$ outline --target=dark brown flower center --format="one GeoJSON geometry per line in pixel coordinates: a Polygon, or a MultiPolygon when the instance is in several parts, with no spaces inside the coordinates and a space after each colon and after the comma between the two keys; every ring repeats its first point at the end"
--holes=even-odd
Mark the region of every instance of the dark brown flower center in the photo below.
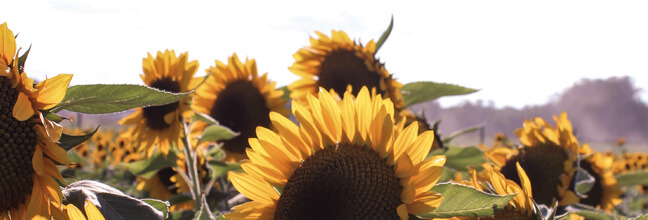
{"type": "Polygon", "coordinates": [[[245,149],[249,147],[248,138],[255,137],[256,126],[270,127],[270,121],[269,116],[270,110],[267,106],[264,96],[259,91],[250,81],[240,80],[229,83],[219,94],[211,110],[210,115],[222,125],[227,127],[236,132],[240,132],[239,136],[223,142],[223,148],[231,152],[240,153],[245,153],[245,149]]]}
{"type": "Polygon", "coordinates": [[[379,73],[371,71],[368,68],[366,62],[363,58],[357,56],[355,51],[341,50],[335,50],[324,59],[320,68],[320,73],[318,77],[318,85],[327,89],[332,89],[340,95],[344,94],[348,84],[352,85],[354,95],[357,95],[362,86],[367,86],[370,90],[375,87],[377,92],[383,95],[380,86],[380,82],[381,78],[379,73]]]}
{"type": "Polygon", "coordinates": [[[160,169],[157,173],[157,176],[160,182],[173,194],[177,194],[178,189],[174,182],[173,183],[170,179],[173,175],[178,174],[170,167],[160,169]]]}
{"type": "Polygon", "coordinates": [[[563,148],[552,143],[549,143],[531,147],[525,147],[521,149],[519,154],[508,160],[501,170],[502,174],[508,179],[512,180],[521,186],[519,177],[517,173],[516,162],[519,161],[521,166],[525,171],[531,183],[532,188],[533,198],[537,203],[544,204],[550,207],[554,206],[552,201],[560,199],[559,193],[557,187],[562,185],[560,175],[565,171],[564,162],[568,160],[568,154],[563,148]]]}
{"type": "Polygon", "coordinates": [[[0,85],[1,83],[0,95],[1,101],[0,114],[0,213],[4,213],[8,210],[18,208],[18,205],[24,203],[28,195],[31,194],[33,183],[33,170],[32,159],[37,143],[37,135],[33,129],[35,123],[30,119],[23,121],[19,121],[13,117],[13,108],[16,103],[19,92],[17,88],[11,88],[11,79],[4,77],[0,77],[0,85]]]}
{"type": "MultiPolygon", "coordinates": [[[[175,102],[164,105],[145,107],[143,109],[143,117],[145,118],[147,126],[153,130],[163,130],[169,128],[171,124],[165,123],[164,116],[169,113],[177,110],[179,106],[179,102],[175,102]]],[[[162,78],[152,83],[149,86],[163,91],[176,93],[180,92],[180,87],[179,82],[175,81],[170,78],[162,78]]]]}
{"type": "Polygon", "coordinates": [[[402,203],[400,196],[403,188],[398,179],[394,174],[394,170],[375,152],[367,147],[342,144],[336,147],[332,146],[317,152],[312,156],[305,160],[289,179],[277,203],[275,215],[275,219],[398,219],[397,208],[402,203]]]}
{"type": "Polygon", "coordinates": [[[581,168],[585,169],[588,173],[594,177],[595,181],[593,187],[586,194],[587,198],[581,199],[580,201],[581,203],[596,207],[596,206],[601,204],[604,192],[603,193],[603,188],[601,184],[602,178],[602,176],[591,167],[594,165],[587,160],[581,160],[580,164],[581,168]]]}

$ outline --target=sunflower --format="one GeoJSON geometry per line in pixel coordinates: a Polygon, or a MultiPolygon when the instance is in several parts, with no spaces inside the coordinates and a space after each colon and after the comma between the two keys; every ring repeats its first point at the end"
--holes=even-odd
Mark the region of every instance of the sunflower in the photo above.
{"type": "Polygon", "coordinates": [[[62,129],[60,125],[45,118],[40,110],[51,109],[63,99],[72,76],[68,74],[61,74],[34,85],[34,80],[27,77],[26,73],[18,69],[17,60],[16,44],[13,32],[3,23],[0,27],[0,70],[2,106],[0,111],[0,174],[0,219],[29,219],[39,215],[48,218],[52,215],[48,205],[61,203],[61,190],[57,181],[64,182],[56,164],[70,164],[66,150],[56,144],[61,136],[62,129]]]}
{"type": "MultiPolygon", "coordinates": [[[[129,129],[127,133],[134,139],[140,141],[139,151],[146,151],[149,156],[152,155],[155,145],[164,155],[168,154],[169,146],[176,144],[180,141],[182,130],[181,118],[187,118],[191,117],[193,113],[187,103],[190,97],[165,105],[137,108],[134,113],[122,119],[119,123],[123,125],[136,125],[129,129]]],[[[163,53],[158,51],[156,59],[149,53],[147,58],[143,58],[143,70],[144,74],[139,74],[145,84],[153,88],[173,93],[188,92],[192,89],[190,86],[191,81],[199,66],[197,61],[188,61],[188,53],[183,53],[177,57],[174,51],[167,50],[163,53]]]]}
{"type": "MultiPolygon", "coordinates": [[[[284,91],[275,89],[275,83],[268,80],[266,73],[259,77],[257,71],[256,60],[247,60],[242,64],[235,52],[228,60],[228,65],[216,60],[216,66],[210,67],[207,71],[209,75],[204,84],[197,88],[192,106],[195,111],[206,114],[217,120],[220,124],[240,133],[236,138],[222,142],[222,148],[226,153],[225,161],[238,161],[245,158],[245,151],[249,146],[247,139],[254,136],[254,131],[257,126],[271,127],[268,115],[271,110],[286,115],[290,113],[285,107],[285,101],[281,98],[284,91]]],[[[205,122],[198,121],[192,124],[192,136],[199,136],[207,126],[205,122]]]]}
{"type": "Polygon", "coordinates": [[[502,209],[498,211],[495,215],[490,218],[495,219],[531,219],[533,216],[533,193],[531,183],[525,171],[518,162],[516,166],[517,177],[521,180],[521,185],[505,177],[501,172],[497,170],[495,165],[491,164],[483,164],[484,170],[482,171],[480,176],[478,176],[475,169],[470,169],[471,179],[470,185],[482,191],[489,192],[499,195],[505,195],[516,194],[516,196],[502,209]]]}
{"type": "MultiPolygon", "coordinates": [[[[172,196],[178,194],[178,188],[175,183],[170,180],[171,177],[177,174],[172,167],[161,168],[153,177],[149,178],[138,177],[137,180],[138,183],[136,189],[140,191],[146,192],[146,197],[158,199],[166,201],[172,196]]],[[[170,207],[170,211],[173,212],[181,210],[191,210],[193,207],[193,201],[186,201],[178,204],[174,204],[170,207]]],[[[188,191],[188,188],[185,190],[188,191]]]]}
{"type": "Polygon", "coordinates": [[[119,135],[114,142],[110,143],[109,147],[109,151],[112,155],[112,164],[115,165],[121,163],[128,163],[136,161],[142,159],[142,154],[138,153],[136,147],[133,142],[132,138],[128,135],[119,135]]]}
{"type": "Polygon", "coordinates": [[[109,148],[114,138],[114,134],[110,131],[104,131],[102,132],[98,132],[93,135],[91,139],[92,143],[93,143],[93,147],[92,151],[90,155],[91,162],[97,167],[103,167],[106,165],[107,157],[111,152],[109,148]]]}
{"type": "Polygon", "coordinates": [[[296,60],[289,70],[302,78],[287,86],[291,92],[290,97],[299,100],[305,100],[307,94],[317,95],[318,88],[322,87],[328,90],[332,89],[338,94],[344,94],[350,84],[354,95],[357,95],[361,87],[376,88],[378,93],[387,98],[391,99],[397,111],[404,109],[404,103],[400,89],[403,85],[396,81],[375,56],[376,50],[376,43],[372,40],[364,46],[351,40],[345,32],[332,30],[331,38],[320,32],[316,32],[318,39],[310,38],[311,46],[299,49],[293,56],[296,60]]]}
{"type": "Polygon", "coordinates": [[[612,211],[616,205],[619,205],[622,201],[620,197],[623,194],[617,181],[612,172],[613,157],[602,153],[597,152],[590,155],[580,161],[581,168],[585,169],[588,173],[594,177],[595,181],[592,189],[586,193],[586,198],[580,199],[580,203],[603,209],[608,212],[612,211]]]}
{"type": "Polygon", "coordinates": [[[572,204],[578,202],[578,198],[574,192],[569,189],[570,183],[576,169],[574,165],[582,148],[573,134],[573,129],[566,113],[563,112],[559,117],[553,116],[557,123],[555,128],[541,118],[536,118],[532,121],[525,120],[522,128],[515,131],[524,146],[517,151],[517,154],[513,155],[508,158],[500,169],[501,173],[508,179],[512,180],[519,184],[521,183],[517,173],[516,163],[520,163],[521,167],[526,171],[531,182],[532,190],[535,194],[534,199],[537,203],[543,204],[549,207],[553,206],[554,201],[559,201],[560,206],[572,204]]]}
{"type": "Polygon", "coordinates": [[[317,97],[307,94],[307,105],[292,101],[293,113],[299,122],[299,127],[287,118],[275,112],[270,113],[270,118],[277,131],[273,131],[263,127],[256,128],[258,138],[249,139],[251,147],[245,151],[250,159],[241,162],[241,166],[246,173],[229,172],[228,177],[237,190],[253,201],[236,206],[226,217],[233,219],[255,218],[264,219],[317,219],[396,218],[407,219],[409,214],[422,214],[434,210],[444,197],[430,190],[439,179],[446,156],[433,156],[426,159],[435,136],[431,130],[418,135],[418,124],[414,123],[394,135],[394,104],[380,95],[371,97],[366,87],[361,89],[356,99],[348,90],[340,102],[336,102],[332,95],[322,87],[317,97]]]}

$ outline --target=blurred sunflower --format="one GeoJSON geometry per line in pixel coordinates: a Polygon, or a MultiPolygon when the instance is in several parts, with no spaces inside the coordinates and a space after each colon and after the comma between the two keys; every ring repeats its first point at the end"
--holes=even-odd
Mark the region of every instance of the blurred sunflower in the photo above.
{"type": "Polygon", "coordinates": [[[0,110],[0,174],[0,219],[29,219],[39,215],[47,218],[51,217],[50,204],[61,204],[61,190],[57,181],[64,182],[56,164],[70,164],[66,150],[56,144],[61,136],[62,129],[60,125],[45,118],[40,110],[51,109],[63,99],[72,76],[68,74],[61,74],[34,85],[34,80],[27,77],[26,73],[19,69],[17,62],[16,44],[13,32],[4,23],[0,25],[0,96],[3,100],[0,110]]]}
{"type": "Polygon", "coordinates": [[[522,127],[515,131],[521,142],[524,146],[518,150],[517,154],[513,155],[508,158],[500,169],[501,173],[508,179],[515,181],[517,184],[521,184],[517,172],[516,164],[519,163],[526,172],[531,182],[532,190],[534,193],[534,200],[538,203],[552,207],[554,201],[559,201],[559,205],[562,206],[577,203],[579,199],[574,192],[569,187],[576,168],[575,163],[581,147],[573,134],[573,129],[566,113],[563,112],[559,117],[554,117],[557,123],[555,128],[541,118],[536,118],[532,121],[525,120],[522,127]]]}
{"type": "Polygon", "coordinates": [[[109,146],[109,151],[112,155],[112,164],[115,165],[121,163],[128,163],[136,161],[142,159],[142,155],[137,151],[136,147],[133,142],[132,138],[128,135],[119,135],[109,146]]]}
{"type": "Polygon", "coordinates": [[[623,173],[634,172],[644,170],[648,170],[648,153],[638,152],[628,153],[623,154],[617,159],[613,161],[612,170],[613,174],[619,174],[623,173]]]}
{"type": "MultiPolygon", "coordinates": [[[[147,192],[149,197],[167,201],[172,195],[181,194],[186,192],[190,192],[189,185],[181,176],[177,171],[178,168],[183,170],[187,174],[185,154],[177,154],[178,158],[176,162],[177,167],[169,167],[161,169],[152,177],[147,179],[138,176],[137,183],[138,181],[137,190],[147,192]]],[[[208,172],[205,158],[200,154],[198,154],[198,169],[201,180],[200,185],[207,183],[209,180],[208,172]]],[[[193,209],[193,201],[187,201],[178,204],[174,204],[170,207],[170,211],[173,212],[181,210],[189,210],[193,209]]]]}
{"type": "Polygon", "coordinates": [[[332,95],[322,88],[317,96],[307,95],[307,105],[292,101],[293,113],[299,122],[299,127],[287,118],[275,112],[269,114],[277,133],[261,126],[256,129],[258,138],[249,139],[251,148],[246,151],[250,160],[244,160],[240,165],[246,173],[229,172],[229,178],[237,190],[254,201],[236,206],[226,217],[233,219],[253,218],[264,219],[301,219],[408,218],[410,214],[420,214],[432,211],[441,203],[442,195],[429,191],[439,179],[446,156],[433,156],[426,159],[435,135],[431,130],[418,136],[418,124],[413,123],[394,137],[394,108],[391,101],[379,95],[371,97],[366,86],[358,94],[357,99],[347,90],[341,102],[336,102],[332,95]]]}
{"type": "Polygon", "coordinates": [[[602,153],[593,153],[580,161],[580,166],[596,179],[591,190],[586,193],[587,198],[581,198],[579,203],[581,203],[605,210],[605,211],[610,212],[618,205],[622,202],[621,195],[623,194],[617,181],[612,172],[613,157],[602,153]]]}
{"type": "MultiPolygon", "coordinates": [[[[139,151],[146,151],[149,156],[152,155],[155,145],[165,156],[169,151],[169,146],[176,144],[180,141],[182,130],[181,118],[187,118],[191,117],[193,113],[187,103],[191,97],[186,98],[166,105],[137,108],[134,113],[122,119],[119,123],[123,125],[135,125],[126,132],[131,135],[131,137],[139,142],[139,151]]],[[[153,88],[173,93],[188,92],[191,90],[190,84],[199,66],[197,61],[188,61],[188,53],[183,53],[177,56],[173,50],[167,50],[163,53],[158,51],[156,59],[149,53],[147,58],[143,58],[143,72],[140,76],[146,85],[153,88]]]]}
{"type": "Polygon", "coordinates": [[[107,165],[107,156],[112,153],[109,148],[114,138],[114,134],[109,130],[107,131],[103,131],[95,133],[96,134],[92,136],[91,141],[93,143],[92,150],[90,154],[90,158],[92,163],[97,167],[102,167],[107,165]]]}
{"type": "Polygon", "coordinates": [[[311,37],[311,45],[300,49],[293,55],[295,61],[289,70],[302,78],[288,85],[291,92],[290,97],[297,100],[305,100],[307,94],[317,95],[318,88],[322,87],[328,90],[333,90],[338,94],[343,94],[351,85],[354,95],[357,95],[361,87],[376,88],[376,92],[384,97],[392,100],[397,111],[404,109],[404,103],[400,89],[403,85],[396,81],[375,56],[376,50],[376,43],[372,40],[364,46],[351,40],[345,32],[332,30],[331,38],[320,32],[316,32],[318,39],[311,37]]]}
{"type": "MultiPolygon", "coordinates": [[[[281,98],[284,91],[275,89],[275,83],[268,80],[266,73],[259,77],[257,71],[256,60],[247,60],[242,64],[235,52],[228,60],[228,65],[216,60],[216,66],[210,67],[207,71],[209,75],[204,84],[197,88],[192,106],[195,111],[209,115],[223,125],[240,134],[235,138],[222,142],[222,147],[225,151],[226,155],[225,161],[238,161],[245,158],[245,149],[249,148],[248,139],[255,136],[254,131],[257,126],[271,127],[268,115],[271,110],[286,115],[290,113],[285,107],[285,101],[281,98]]],[[[204,122],[198,121],[192,124],[192,136],[200,136],[207,126],[204,122]]]]}
{"type": "MultiPolygon", "coordinates": [[[[172,167],[166,167],[158,170],[156,174],[150,178],[137,177],[137,181],[138,183],[136,188],[137,190],[145,192],[145,197],[149,197],[166,201],[172,196],[178,194],[178,189],[175,183],[170,180],[171,177],[177,174],[172,167]]],[[[187,201],[178,204],[174,204],[170,207],[170,211],[173,212],[181,210],[191,210],[193,207],[193,201],[187,201]]]]}

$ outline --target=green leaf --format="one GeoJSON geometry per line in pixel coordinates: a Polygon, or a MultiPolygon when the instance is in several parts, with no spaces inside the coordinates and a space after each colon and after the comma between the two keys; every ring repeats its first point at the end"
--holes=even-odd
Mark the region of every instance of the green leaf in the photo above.
{"type": "Polygon", "coordinates": [[[431,155],[446,155],[446,162],[444,166],[460,171],[468,172],[467,166],[473,166],[478,171],[482,170],[481,164],[485,163],[486,161],[484,154],[479,148],[473,146],[467,147],[448,146],[443,149],[438,149],[432,152],[431,151],[431,155]]]}
{"type": "Polygon", "coordinates": [[[243,172],[241,167],[239,163],[227,163],[215,160],[210,160],[209,162],[208,160],[208,165],[211,169],[213,171],[209,173],[211,178],[216,178],[216,177],[225,175],[227,172],[232,171],[239,172],[243,172]]]}
{"type": "Polygon", "coordinates": [[[284,92],[282,96],[282,99],[287,102],[290,102],[291,99],[290,96],[291,91],[286,87],[288,86],[284,86],[277,89],[284,91],[282,92],[284,92]]]}
{"type": "Polygon", "coordinates": [[[440,97],[447,96],[458,95],[471,94],[479,90],[464,87],[456,85],[444,83],[426,82],[413,82],[405,85],[401,88],[401,92],[406,106],[411,106],[411,105],[427,101],[434,100],[440,97]]]}
{"type": "MultiPolygon", "coordinates": [[[[482,123],[482,124],[475,125],[459,131],[456,131],[452,133],[447,137],[443,139],[443,141],[444,143],[448,143],[455,138],[459,136],[477,131],[481,129],[486,125],[482,123]]],[[[437,131],[437,129],[433,129],[436,131],[437,131]]]]}
{"type": "Polygon", "coordinates": [[[134,174],[148,179],[155,175],[158,170],[169,167],[174,167],[176,164],[177,157],[173,151],[169,151],[169,153],[165,158],[163,154],[156,152],[147,160],[133,162],[126,164],[121,165],[126,167],[130,172],[134,174]]]}
{"type": "Polygon", "coordinates": [[[201,206],[198,212],[197,211],[194,217],[194,220],[215,220],[215,219],[209,208],[204,195],[203,195],[201,199],[201,206]]]}
{"type": "Polygon", "coordinates": [[[26,52],[22,55],[19,57],[17,66],[18,66],[19,73],[23,73],[24,71],[24,66],[29,53],[31,49],[32,45],[30,45],[30,46],[26,52]]]}
{"type": "Polygon", "coordinates": [[[172,205],[183,203],[189,201],[193,201],[191,194],[187,193],[184,193],[180,194],[176,194],[169,197],[168,202],[172,205]]]}
{"type": "Polygon", "coordinates": [[[164,217],[164,219],[168,218],[169,212],[169,206],[170,206],[169,202],[155,199],[146,198],[140,200],[150,205],[154,208],[162,212],[164,217]]]}
{"type": "Polygon", "coordinates": [[[383,33],[379,39],[376,44],[376,48],[374,54],[378,52],[389,36],[390,35],[393,28],[393,15],[392,15],[389,26],[388,27],[383,33]]]}
{"type": "Polygon", "coordinates": [[[214,141],[225,140],[229,140],[239,135],[239,133],[233,131],[226,127],[217,124],[213,124],[213,125],[208,126],[204,131],[202,135],[199,139],[201,141],[214,141]]]}
{"type": "Polygon", "coordinates": [[[584,169],[579,167],[576,171],[575,180],[575,186],[576,194],[580,196],[584,196],[591,190],[594,185],[595,181],[595,179],[588,171],[584,169]]]}
{"type": "Polygon", "coordinates": [[[615,176],[620,186],[625,186],[644,185],[648,185],[648,171],[638,171],[634,172],[620,174],[615,176]]]}
{"type": "Polygon", "coordinates": [[[192,121],[201,121],[206,123],[209,125],[218,124],[218,122],[209,115],[207,114],[195,111],[194,112],[194,116],[192,117],[192,121]]]}
{"type": "Polygon", "coordinates": [[[57,106],[52,109],[52,113],[64,109],[71,111],[89,114],[103,114],[123,111],[138,107],[157,106],[176,102],[188,96],[192,92],[184,93],[171,93],[141,85],[114,85],[97,84],[93,85],[78,85],[69,87],[64,98],[57,106]]]}
{"type": "Polygon", "coordinates": [[[67,151],[68,151],[80,144],[91,138],[97,131],[99,127],[98,125],[91,133],[83,135],[76,136],[74,135],[68,135],[64,133],[62,133],[61,137],[59,140],[58,145],[67,151]]]}
{"type": "Polygon", "coordinates": [[[446,218],[459,216],[482,217],[494,215],[499,210],[506,206],[511,199],[516,195],[514,194],[504,195],[504,196],[488,194],[471,187],[452,183],[442,183],[433,187],[431,191],[441,193],[444,197],[439,207],[433,211],[429,213],[421,215],[422,217],[429,218],[446,218]]]}
{"type": "Polygon", "coordinates": [[[582,216],[586,219],[601,220],[611,220],[615,219],[613,216],[601,210],[598,210],[593,207],[584,205],[582,204],[575,204],[569,206],[565,208],[569,213],[573,213],[582,216]]]}

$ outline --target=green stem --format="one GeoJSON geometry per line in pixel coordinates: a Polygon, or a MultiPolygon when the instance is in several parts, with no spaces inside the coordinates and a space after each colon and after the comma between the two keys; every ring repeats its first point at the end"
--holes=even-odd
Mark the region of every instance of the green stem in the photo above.
{"type": "Polygon", "coordinates": [[[183,150],[185,155],[190,182],[188,183],[190,188],[192,188],[192,195],[194,202],[194,209],[200,211],[202,194],[200,184],[200,178],[198,173],[197,164],[197,152],[193,151],[191,145],[190,145],[188,125],[184,121],[182,121],[184,133],[184,138],[182,139],[184,147],[183,150]]]}

